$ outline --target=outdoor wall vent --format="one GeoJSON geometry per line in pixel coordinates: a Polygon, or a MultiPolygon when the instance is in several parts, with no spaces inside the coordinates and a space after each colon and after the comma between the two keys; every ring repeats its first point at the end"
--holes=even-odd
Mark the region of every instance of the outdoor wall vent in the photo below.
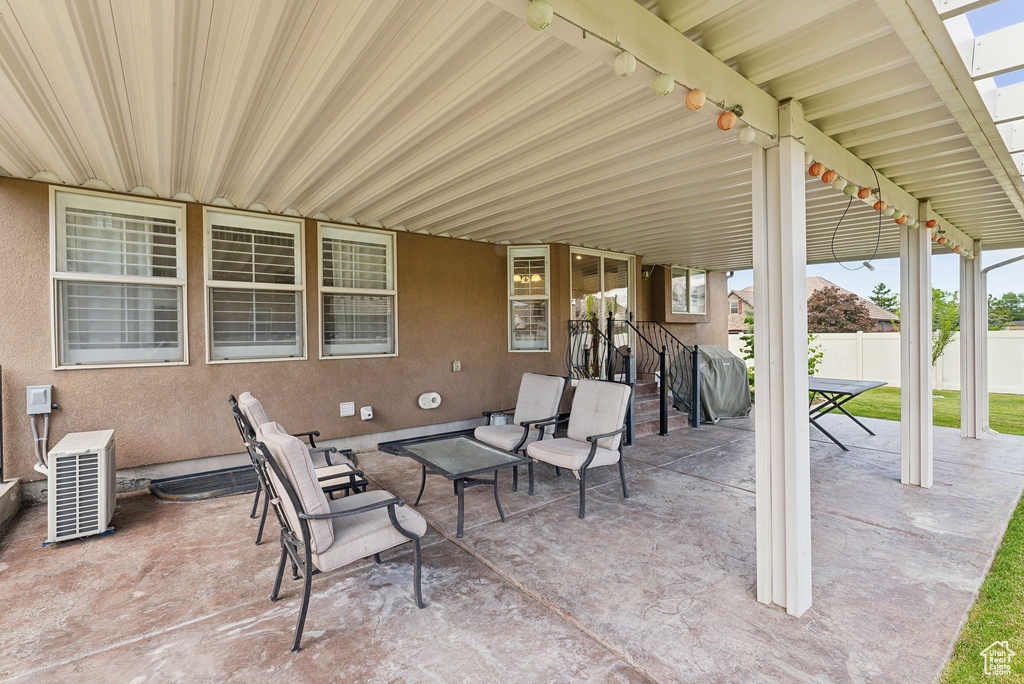
{"type": "Polygon", "coordinates": [[[48,532],[46,543],[50,543],[113,531],[109,526],[116,504],[116,484],[113,430],[67,434],[49,453],[47,459],[48,481],[48,532]]]}

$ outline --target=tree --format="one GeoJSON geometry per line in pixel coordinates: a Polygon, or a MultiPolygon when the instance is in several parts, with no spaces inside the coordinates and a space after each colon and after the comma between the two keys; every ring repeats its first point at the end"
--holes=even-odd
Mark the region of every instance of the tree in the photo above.
{"type": "MultiPolygon", "coordinates": [[[[753,310],[748,308],[744,320],[745,331],[739,337],[742,343],[741,354],[745,360],[752,360],[754,356],[753,310]]],[[[808,332],[808,375],[814,375],[823,357],[823,351],[820,344],[815,344],[817,336],[808,332]]],[[[753,377],[748,368],[748,377],[753,387],[753,377]]]]}
{"type": "Polygon", "coordinates": [[[844,293],[837,287],[831,286],[817,290],[808,298],[807,305],[808,330],[823,333],[837,333],[867,331],[871,330],[872,324],[869,312],[858,296],[852,293],[844,293]]]}
{"type": "Polygon", "coordinates": [[[958,293],[954,291],[947,292],[933,287],[932,294],[933,328],[932,337],[932,363],[933,367],[952,339],[955,332],[959,330],[960,325],[958,293]]]}
{"type": "Polygon", "coordinates": [[[898,294],[893,292],[884,283],[880,283],[875,286],[869,299],[876,305],[892,313],[897,321],[899,317],[899,309],[900,303],[898,294]]]}
{"type": "Polygon", "coordinates": [[[989,330],[1000,330],[1008,326],[1010,322],[1024,320],[1024,293],[1008,292],[997,298],[992,295],[988,296],[989,324],[989,330]]]}

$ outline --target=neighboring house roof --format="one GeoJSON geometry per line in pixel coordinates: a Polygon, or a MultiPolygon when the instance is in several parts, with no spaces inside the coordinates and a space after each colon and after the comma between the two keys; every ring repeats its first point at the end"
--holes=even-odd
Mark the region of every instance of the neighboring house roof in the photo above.
{"type": "MultiPolygon", "coordinates": [[[[824,278],[817,276],[808,276],[806,282],[808,298],[816,291],[829,287],[836,287],[844,294],[854,294],[867,309],[871,319],[889,322],[896,319],[896,315],[866,299],[839,286],[824,278]]],[[[735,295],[752,308],[754,299],[753,285],[739,290],[731,290],[730,295],[735,295]]],[[[729,314],[729,330],[742,330],[744,326],[743,320],[746,314],[729,314]]]]}

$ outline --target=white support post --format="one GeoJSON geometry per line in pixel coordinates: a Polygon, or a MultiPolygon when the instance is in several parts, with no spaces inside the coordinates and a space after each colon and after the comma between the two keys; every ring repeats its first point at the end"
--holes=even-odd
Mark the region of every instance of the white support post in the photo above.
{"type": "Polygon", "coordinates": [[[910,230],[904,226],[900,229],[901,323],[900,327],[901,373],[901,483],[928,487],[932,485],[932,367],[931,247],[930,231],[924,227],[930,213],[930,202],[920,202],[918,217],[920,228],[910,230]]]}
{"type": "MultiPolygon", "coordinates": [[[[960,379],[961,401],[961,431],[963,437],[981,439],[987,426],[988,415],[987,406],[988,393],[987,362],[987,294],[980,259],[960,261],[960,379]]],[[[973,252],[979,255],[981,248],[981,241],[974,241],[973,252]]]]}
{"type": "Polygon", "coordinates": [[[767,150],[753,147],[753,223],[755,322],[755,435],[757,551],[757,600],[784,606],[789,614],[799,616],[811,606],[811,553],[809,453],[806,292],[806,232],[804,178],[803,109],[794,100],[779,106],[780,140],[778,146],[767,150]]]}

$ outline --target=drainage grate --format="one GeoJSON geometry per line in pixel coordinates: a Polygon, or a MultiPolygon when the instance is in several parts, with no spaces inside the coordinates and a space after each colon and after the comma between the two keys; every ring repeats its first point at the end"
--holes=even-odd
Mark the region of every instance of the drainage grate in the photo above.
{"type": "Polygon", "coordinates": [[[184,502],[191,501],[199,501],[242,493],[254,492],[258,486],[256,473],[252,465],[238,467],[152,480],[150,484],[150,490],[159,499],[184,502]]]}

